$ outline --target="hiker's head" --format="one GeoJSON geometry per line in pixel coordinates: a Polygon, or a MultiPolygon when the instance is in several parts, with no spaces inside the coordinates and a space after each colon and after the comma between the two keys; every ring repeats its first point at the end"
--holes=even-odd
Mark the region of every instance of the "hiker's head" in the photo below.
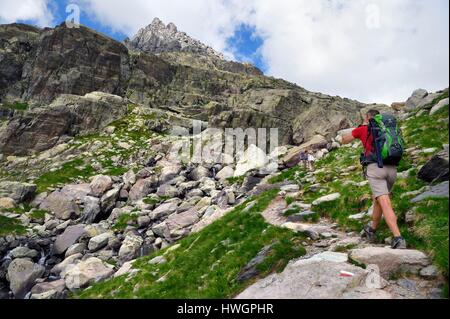
{"type": "Polygon", "coordinates": [[[375,116],[380,114],[381,113],[377,110],[372,109],[370,110],[366,113],[365,120],[367,122],[371,119],[375,117],[375,116]]]}

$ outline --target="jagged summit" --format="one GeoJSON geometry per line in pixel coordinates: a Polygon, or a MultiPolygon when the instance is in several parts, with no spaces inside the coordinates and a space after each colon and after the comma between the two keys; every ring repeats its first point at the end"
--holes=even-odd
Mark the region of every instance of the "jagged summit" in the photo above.
{"type": "Polygon", "coordinates": [[[192,38],[185,33],[179,31],[174,23],[170,23],[166,25],[157,17],[153,19],[151,24],[144,28],[141,28],[135,36],[130,41],[128,38],[124,41],[126,46],[130,49],[151,53],[174,52],[189,52],[198,54],[215,56],[224,60],[224,56],[210,47],[197,40],[192,38]]]}

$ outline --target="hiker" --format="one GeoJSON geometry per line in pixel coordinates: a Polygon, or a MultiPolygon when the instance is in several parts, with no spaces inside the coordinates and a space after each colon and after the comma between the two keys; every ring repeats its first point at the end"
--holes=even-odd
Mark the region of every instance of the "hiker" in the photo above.
{"type": "Polygon", "coordinates": [[[374,242],[376,239],[376,232],[383,216],[394,237],[391,243],[393,249],[406,249],[406,241],[401,235],[400,231],[397,224],[397,219],[392,206],[390,198],[392,188],[396,180],[397,174],[397,166],[403,152],[403,141],[398,133],[399,130],[396,124],[396,119],[390,115],[381,115],[379,111],[375,110],[369,110],[366,115],[363,124],[355,129],[350,133],[346,135],[338,137],[338,141],[342,144],[347,144],[356,139],[360,140],[364,147],[364,152],[361,156],[361,163],[363,166],[364,174],[368,181],[373,194],[373,209],[372,222],[365,226],[363,230],[363,234],[369,241],[374,242]],[[383,153],[380,149],[380,143],[374,143],[374,134],[375,136],[375,141],[383,141],[387,139],[379,138],[380,134],[386,134],[386,128],[397,143],[389,144],[383,142],[383,153]],[[395,146],[395,149],[390,149],[395,146]]]}
{"type": "Polygon", "coordinates": [[[299,166],[304,167],[302,168],[306,168],[307,164],[307,160],[308,158],[305,152],[303,151],[302,150],[299,154],[299,166]]]}
{"type": "Polygon", "coordinates": [[[314,158],[312,150],[309,150],[307,153],[307,167],[309,171],[313,171],[314,170],[314,166],[315,156],[314,158]]]}

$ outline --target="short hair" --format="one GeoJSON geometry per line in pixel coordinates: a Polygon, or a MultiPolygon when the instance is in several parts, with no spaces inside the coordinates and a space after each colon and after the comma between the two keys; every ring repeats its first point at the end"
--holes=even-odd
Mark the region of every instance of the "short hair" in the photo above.
{"type": "Polygon", "coordinates": [[[367,111],[366,115],[370,118],[374,118],[375,116],[380,114],[381,113],[377,110],[371,109],[368,111],[367,111]]]}

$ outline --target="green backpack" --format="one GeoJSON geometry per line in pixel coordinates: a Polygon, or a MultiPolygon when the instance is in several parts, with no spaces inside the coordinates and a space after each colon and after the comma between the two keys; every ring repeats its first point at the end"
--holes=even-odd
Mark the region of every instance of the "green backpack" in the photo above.
{"type": "Polygon", "coordinates": [[[401,132],[396,119],[393,115],[387,114],[379,114],[369,121],[369,135],[373,135],[374,143],[374,151],[366,161],[370,163],[377,163],[381,169],[384,165],[398,165],[402,158],[405,147],[401,132]]]}

